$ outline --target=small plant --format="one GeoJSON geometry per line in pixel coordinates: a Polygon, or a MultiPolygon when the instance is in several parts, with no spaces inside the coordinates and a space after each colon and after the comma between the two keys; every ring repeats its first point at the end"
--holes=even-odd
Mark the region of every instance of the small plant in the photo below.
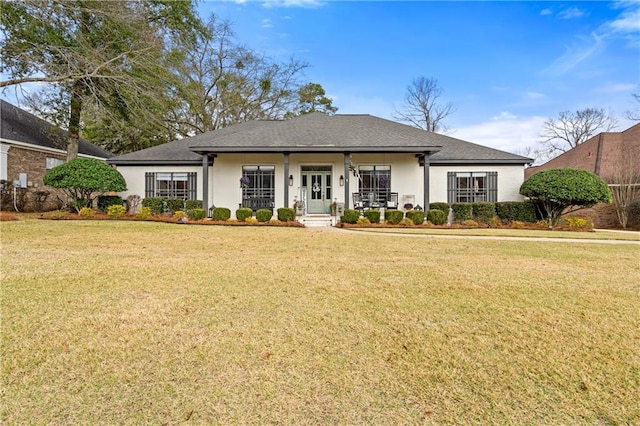
{"type": "Polygon", "coordinates": [[[424,222],[425,216],[424,211],[418,210],[411,210],[406,212],[405,217],[409,219],[416,225],[420,225],[424,222]]]}
{"type": "Polygon", "coordinates": [[[242,176],[240,179],[240,187],[242,188],[246,188],[249,186],[250,182],[250,178],[247,176],[242,176]]]}
{"type": "Polygon", "coordinates": [[[126,212],[126,208],[122,205],[112,205],[107,208],[107,215],[111,218],[123,218],[126,212]]]}
{"type": "Polygon", "coordinates": [[[156,214],[158,215],[164,213],[164,205],[165,197],[147,197],[142,200],[142,207],[150,207],[152,214],[156,214]]]}
{"type": "Polygon", "coordinates": [[[174,220],[179,221],[183,220],[183,219],[187,218],[187,213],[181,210],[177,210],[179,211],[174,212],[172,216],[174,220]]]}
{"type": "Polygon", "coordinates": [[[167,212],[167,213],[172,214],[176,211],[185,209],[184,208],[184,200],[179,198],[166,198],[164,201],[164,205],[167,212]]]}
{"type": "Polygon", "coordinates": [[[569,216],[565,218],[565,221],[570,230],[587,230],[589,231],[593,229],[593,224],[592,219],[578,216],[569,216]]]}
{"type": "Polygon", "coordinates": [[[379,223],[381,214],[379,210],[375,209],[372,209],[365,212],[364,215],[369,221],[371,223],[379,223]]]}
{"type": "Polygon", "coordinates": [[[263,222],[267,222],[272,218],[273,214],[271,210],[267,209],[258,209],[256,213],[256,217],[257,221],[263,223],[263,222]]]}
{"type": "Polygon", "coordinates": [[[141,219],[146,219],[150,218],[152,214],[151,209],[152,208],[146,207],[141,207],[136,213],[136,218],[141,219]]]}
{"type": "Polygon", "coordinates": [[[404,218],[404,214],[402,211],[398,210],[387,210],[385,213],[385,217],[386,221],[390,224],[399,224],[402,220],[404,218]]]}
{"type": "Polygon", "coordinates": [[[478,227],[479,225],[479,223],[478,222],[471,219],[470,219],[462,222],[463,225],[467,227],[478,227]]]}
{"type": "Polygon", "coordinates": [[[200,208],[196,208],[187,211],[187,216],[188,216],[190,220],[196,221],[204,219],[206,217],[206,213],[204,209],[200,208]]]}
{"type": "MultiPolygon", "coordinates": [[[[513,221],[511,221],[510,224],[511,228],[516,229],[522,229],[526,227],[526,225],[524,222],[515,220],[513,221]]],[[[545,228],[546,226],[546,221],[545,223],[545,228]]]]}
{"type": "Polygon", "coordinates": [[[502,222],[500,218],[496,216],[494,216],[491,220],[490,226],[493,228],[500,228],[502,224],[502,222]]]}
{"type": "Polygon", "coordinates": [[[278,208],[277,211],[277,216],[278,220],[283,221],[281,222],[294,221],[295,219],[295,209],[291,208],[284,207],[282,208],[278,208]]]}
{"type": "Polygon", "coordinates": [[[258,223],[258,219],[256,217],[250,216],[246,218],[245,218],[244,222],[255,225],[256,224],[258,223]]]}
{"type": "Polygon", "coordinates": [[[358,220],[360,216],[360,212],[358,210],[352,209],[345,209],[344,214],[341,218],[341,222],[346,223],[353,224],[357,223],[358,220]]]}
{"type": "Polygon", "coordinates": [[[81,217],[90,218],[94,217],[95,213],[95,212],[92,208],[86,207],[84,207],[80,209],[79,214],[81,217]]]}
{"type": "Polygon", "coordinates": [[[445,224],[447,220],[447,216],[444,211],[437,209],[432,209],[427,212],[427,220],[433,224],[436,225],[441,225],[445,224]]]}
{"type": "Polygon", "coordinates": [[[252,209],[244,207],[245,208],[240,208],[236,210],[235,215],[238,221],[242,222],[253,215],[253,213],[252,209]]]}
{"type": "Polygon", "coordinates": [[[231,213],[230,209],[222,207],[218,207],[213,210],[212,215],[212,220],[217,221],[226,221],[231,217],[231,213]]]}
{"type": "Polygon", "coordinates": [[[413,209],[413,204],[411,203],[405,203],[403,207],[404,207],[405,210],[409,210],[413,209]]]}
{"type": "Polygon", "coordinates": [[[98,210],[102,212],[106,212],[109,206],[114,205],[124,205],[123,199],[119,196],[104,195],[102,196],[98,196],[98,200],[97,207],[98,205],[98,210]]]}
{"type": "Polygon", "coordinates": [[[399,223],[399,225],[404,226],[410,227],[415,225],[413,221],[409,218],[405,217],[399,223]]]}
{"type": "Polygon", "coordinates": [[[360,225],[366,225],[371,224],[371,222],[368,218],[364,216],[360,216],[357,220],[357,224],[360,225]]]}

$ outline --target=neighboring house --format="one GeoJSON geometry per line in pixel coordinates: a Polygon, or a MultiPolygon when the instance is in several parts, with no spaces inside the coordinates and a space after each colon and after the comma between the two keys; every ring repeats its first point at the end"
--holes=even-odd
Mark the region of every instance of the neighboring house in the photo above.
{"type": "MultiPolygon", "coordinates": [[[[21,188],[17,193],[21,199],[19,209],[31,210],[43,210],[49,208],[55,208],[59,203],[57,195],[62,196],[62,192],[50,187],[45,187],[43,183],[43,177],[48,170],[66,161],[66,150],[67,132],[3,100],[0,100],[0,180],[7,181],[9,186],[16,184],[21,188]]],[[[82,139],[79,142],[79,156],[95,158],[105,160],[113,154],[82,139]]],[[[12,206],[13,202],[3,199],[3,209],[12,206]]]]}
{"type": "Polygon", "coordinates": [[[360,195],[381,207],[386,207],[397,197],[400,208],[407,202],[425,207],[431,202],[458,202],[522,200],[518,190],[524,179],[524,164],[532,163],[531,159],[437,134],[369,115],[328,115],[321,113],[313,113],[283,121],[251,121],[109,159],[107,163],[115,165],[126,179],[128,190],[124,195],[138,195],[142,197],[165,196],[202,200],[205,207],[227,207],[234,211],[238,206],[276,208],[302,201],[306,215],[330,214],[332,202],[344,203],[346,209],[353,207],[354,196],[360,195]]]}
{"type": "MultiPolygon", "coordinates": [[[[631,170],[632,174],[640,177],[640,123],[620,132],[603,132],[589,139],[583,143],[567,151],[542,165],[525,169],[525,176],[528,177],[542,170],[561,168],[574,168],[587,170],[598,175],[609,184],[619,184],[617,177],[621,172],[631,170]]],[[[619,226],[614,207],[606,204],[599,204],[593,208],[580,211],[580,215],[588,216],[592,218],[596,227],[615,227],[619,226]]]]}

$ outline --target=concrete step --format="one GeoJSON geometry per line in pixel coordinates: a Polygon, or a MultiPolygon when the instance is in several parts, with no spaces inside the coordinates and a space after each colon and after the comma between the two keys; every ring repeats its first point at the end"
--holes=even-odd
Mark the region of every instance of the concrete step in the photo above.
{"type": "Polygon", "coordinates": [[[307,216],[302,216],[298,218],[299,222],[303,223],[306,227],[318,227],[333,226],[335,223],[335,217],[328,215],[305,215],[307,216]]]}

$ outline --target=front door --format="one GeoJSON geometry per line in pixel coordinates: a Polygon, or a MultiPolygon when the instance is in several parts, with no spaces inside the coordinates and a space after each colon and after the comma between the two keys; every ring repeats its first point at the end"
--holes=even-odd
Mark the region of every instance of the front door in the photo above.
{"type": "Polygon", "coordinates": [[[332,194],[332,177],[331,166],[302,166],[302,187],[306,194],[307,210],[307,214],[329,214],[332,194]]]}

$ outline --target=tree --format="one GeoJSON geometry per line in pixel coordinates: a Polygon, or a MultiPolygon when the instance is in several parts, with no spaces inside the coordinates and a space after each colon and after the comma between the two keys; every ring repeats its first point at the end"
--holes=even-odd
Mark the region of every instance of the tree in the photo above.
{"type": "Polygon", "coordinates": [[[78,210],[83,207],[90,207],[95,197],[107,192],[120,192],[126,190],[126,182],[122,175],[114,168],[96,159],[79,157],[55,167],[47,172],[43,179],[44,184],[53,187],[63,189],[66,194],[74,200],[74,207],[78,210]]]}
{"type": "Polygon", "coordinates": [[[606,113],[603,109],[587,108],[573,112],[568,111],[560,112],[557,118],[551,118],[544,123],[541,135],[543,148],[539,153],[548,158],[552,158],[581,144],[598,133],[603,132],[609,132],[617,126],[617,120],[606,113]]]}
{"type": "Polygon", "coordinates": [[[629,120],[636,121],[640,121],[640,111],[638,108],[640,105],[640,92],[636,93],[632,93],[632,97],[633,97],[636,103],[636,108],[631,110],[626,111],[625,115],[629,120]]]}
{"type": "Polygon", "coordinates": [[[406,122],[430,132],[442,131],[446,131],[446,127],[442,121],[455,111],[451,102],[447,103],[440,103],[439,100],[443,92],[442,88],[439,85],[438,80],[422,76],[413,80],[409,86],[407,86],[404,103],[401,110],[396,112],[395,119],[406,122]]]}
{"type": "Polygon", "coordinates": [[[147,105],[154,106],[163,102],[171,76],[167,71],[169,61],[179,61],[180,43],[199,31],[201,24],[190,1],[150,0],[135,2],[71,1],[53,0],[4,1],[0,24],[3,35],[0,41],[3,56],[0,71],[10,77],[0,83],[0,87],[30,83],[45,83],[50,88],[60,92],[69,106],[67,155],[69,160],[76,157],[83,109],[88,103],[104,108],[119,119],[126,119],[134,111],[144,111],[147,105]]]}
{"type": "Polygon", "coordinates": [[[298,104],[293,111],[287,114],[288,117],[298,116],[315,112],[321,112],[332,116],[339,109],[332,105],[333,100],[327,97],[324,89],[320,84],[311,82],[301,87],[298,91],[298,104]]]}
{"type": "Polygon", "coordinates": [[[640,169],[636,164],[638,157],[635,153],[627,152],[627,154],[617,165],[612,175],[608,177],[609,187],[612,193],[612,199],[618,221],[623,228],[627,227],[631,213],[632,207],[636,201],[640,201],[640,169]]]}
{"type": "Polygon", "coordinates": [[[611,203],[612,196],[606,182],[596,175],[585,170],[567,168],[546,170],[536,173],[528,178],[520,187],[520,193],[534,201],[544,212],[548,221],[550,230],[557,224],[563,213],[569,213],[584,208],[591,207],[598,203],[611,203]]]}

